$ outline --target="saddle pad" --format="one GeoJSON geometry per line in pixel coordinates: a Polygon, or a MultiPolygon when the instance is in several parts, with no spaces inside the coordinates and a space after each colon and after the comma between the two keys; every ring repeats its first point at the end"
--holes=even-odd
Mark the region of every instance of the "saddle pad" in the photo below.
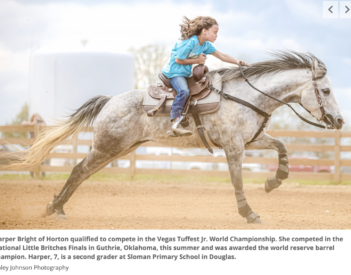
{"type": "MultiPolygon", "coordinates": [[[[213,91],[206,97],[202,99],[197,102],[197,109],[199,114],[203,114],[212,113],[218,110],[219,106],[220,99],[220,95],[213,91]]],[[[146,90],[143,102],[143,109],[146,113],[153,108],[159,103],[159,99],[155,99],[150,96],[146,90]]],[[[155,116],[170,116],[171,108],[172,110],[172,105],[174,100],[166,100],[165,104],[159,109],[155,116]]],[[[222,85],[221,78],[219,74],[215,74],[212,81],[213,83],[212,85],[219,90],[222,90],[222,85]]],[[[193,105],[195,101],[193,99],[190,104],[193,105]]],[[[191,115],[191,113],[188,114],[191,115]]]]}

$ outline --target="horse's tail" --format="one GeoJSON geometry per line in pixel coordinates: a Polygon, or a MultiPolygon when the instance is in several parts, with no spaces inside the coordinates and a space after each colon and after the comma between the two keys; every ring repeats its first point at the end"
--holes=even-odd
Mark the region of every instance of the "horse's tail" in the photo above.
{"type": "Polygon", "coordinates": [[[41,163],[47,156],[54,147],[60,144],[69,137],[78,135],[79,132],[89,127],[93,122],[102,109],[111,98],[110,96],[103,96],[99,95],[90,99],[86,102],[70,116],[68,120],[59,122],[57,126],[49,127],[44,128],[39,134],[32,147],[25,151],[25,155],[19,160],[11,164],[6,168],[13,170],[30,170],[41,163]]]}

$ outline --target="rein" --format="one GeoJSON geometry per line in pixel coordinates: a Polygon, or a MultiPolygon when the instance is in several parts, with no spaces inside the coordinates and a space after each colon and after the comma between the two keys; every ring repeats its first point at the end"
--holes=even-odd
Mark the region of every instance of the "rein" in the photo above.
{"type": "MultiPolygon", "coordinates": [[[[242,75],[245,80],[251,87],[264,95],[281,103],[290,107],[299,118],[305,122],[317,127],[325,129],[334,129],[333,124],[328,117],[323,106],[322,101],[316,81],[319,78],[315,78],[313,71],[312,72],[312,79],[315,92],[317,99],[322,115],[321,120],[327,120],[330,124],[327,123],[327,126],[321,125],[308,120],[297,113],[293,107],[288,103],[284,102],[265,93],[253,86],[246,77],[242,69],[241,60],[239,63],[239,68],[242,75]]],[[[208,87],[212,91],[214,91],[221,95],[223,98],[231,100],[246,106],[250,108],[264,117],[266,117],[259,129],[251,140],[245,144],[246,146],[255,141],[255,140],[263,130],[266,126],[271,116],[271,115],[258,108],[250,103],[236,97],[232,96],[217,89],[211,84],[209,84],[208,87]]],[[[311,114],[311,112],[309,111],[300,104],[303,108],[311,114]]]]}
{"type": "MultiPolygon", "coordinates": [[[[305,122],[317,127],[325,129],[326,128],[328,128],[326,126],[315,123],[306,119],[296,112],[294,108],[288,103],[286,103],[263,92],[258,89],[251,84],[246,77],[243,72],[241,62],[240,60],[239,64],[239,68],[242,75],[246,82],[254,89],[268,97],[277,101],[285,105],[286,105],[293,110],[296,115],[302,120],[305,122]]],[[[324,108],[322,104],[322,100],[319,93],[319,89],[317,88],[316,79],[314,76],[313,71],[312,73],[313,75],[312,76],[313,84],[318,102],[318,104],[320,108],[322,113],[322,116],[321,121],[325,116],[325,112],[324,108]]]]}
{"type": "Polygon", "coordinates": [[[265,117],[265,119],[262,124],[261,126],[252,139],[244,145],[248,145],[253,142],[254,142],[257,137],[263,130],[266,126],[271,116],[271,115],[258,108],[250,103],[243,100],[239,98],[232,96],[217,89],[211,84],[207,86],[209,87],[208,88],[216,92],[226,99],[229,99],[236,102],[241,104],[250,108],[264,117],[265,117]]]}

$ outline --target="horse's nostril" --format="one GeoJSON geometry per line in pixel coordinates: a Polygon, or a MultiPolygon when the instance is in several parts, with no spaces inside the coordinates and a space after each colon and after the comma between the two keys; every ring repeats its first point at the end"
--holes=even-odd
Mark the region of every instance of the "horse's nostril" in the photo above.
{"type": "Polygon", "coordinates": [[[339,118],[338,117],[337,122],[341,125],[342,125],[346,123],[342,120],[344,119],[339,118]]]}

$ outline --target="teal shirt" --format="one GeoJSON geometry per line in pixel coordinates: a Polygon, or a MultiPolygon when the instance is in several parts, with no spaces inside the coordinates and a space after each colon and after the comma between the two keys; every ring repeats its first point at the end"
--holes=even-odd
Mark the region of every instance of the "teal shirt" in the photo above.
{"type": "Polygon", "coordinates": [[[171,55],[169,59],[162,69],[162,73],[168,78],[172,78],[178,76],[191,77],[192,73],[192,65],[185,65],[177,64],[175,60],[177,58],[181,60],[184,60],[188,58],[194,59],[198,57],[202,53],[206,55],[215,52],[216,50],[212,44],[208,41],[205,41],[200,47],[199,41],[196,35],[191,37],[191,38],[177,42],[172,50],[171,55]]]}

